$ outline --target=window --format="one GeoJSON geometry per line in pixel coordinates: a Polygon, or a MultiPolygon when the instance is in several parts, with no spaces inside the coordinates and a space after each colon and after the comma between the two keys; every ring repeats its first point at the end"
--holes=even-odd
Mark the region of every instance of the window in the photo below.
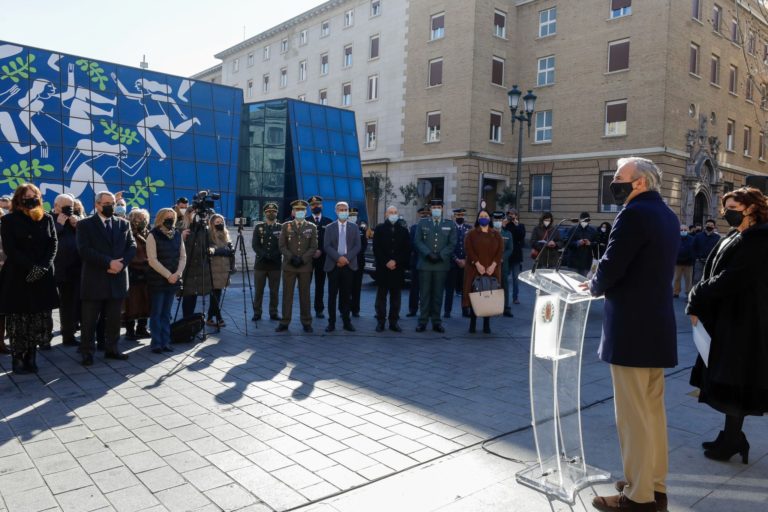
{"type": "Polygon", "coordinates": [[[232,65],[232,72],[235,73],[239,71],[239,58],[237,58],[233,60],[232,65]]]}
{"type": "Polygon", "coordinates": [[[743,142],[743,155],[747,157],[751,156],[751,136],[752,130],[750,126],[745,126],[743,132],[744,139],[743,142]]]}
{"type": "Polygon", "coordinates": [[[552,113],[551,109],[546,111],[540,111],[535,113],[535,142],[539,143],[552,141],[552,113]]]}
{"type": "Polygon", "coordinates": [[[289,43],[288,39],[283,39],[280,44],[280,51],[281,53],[285,53],[288,51],[288,47],[289,43]]]}
{"type": "Polygon", "coordinates": [[[735,18],[732,19],[731,28],[731,41],[736,44],[740,44],[739,37],[739,29],[738,20],[735,18]]]}
{"type": "Polygon", "coordinates": [[[713,11],[712,22],[714,31],[720,33],[722,26],[722,19],[723,11],[721,6],[715,4],[713,7],[713,11]]]}
{"type": "Polygon", "coordinates": [[[299,45],[302,46],[307,44],[308,42],[308,31],[309,30],[305,29],[301,31],[300,30],[299,39],[299,45]]]}
{"type": "Polygon", "coordinates": [[[249,53],[247,57],[247,63],[248,67],[250,67],[254,65],[254,55],[253,53],[249,53]]]}
{"type": "Polygon", "coordinates": [[[264,93],[268,93],[269,91],[270,80],[269,79],[269,74],[265,74],[264,76],[263,74],[262,87],[262,92],[264,93]]]}
{"type": "Polygon", "coordinates": [[[764,160],[765,158],[765,133],[761,131],[759,133],[758,146],[758,150],[759,154],[758,155],[760,160],[764,160]]]}
{"type": "Polygon", "coordinates": [[[287,68],[283,67],[280,71],[280,87],[286,87],[287,85],[287,68]]]}
{"type": "Polygon", "coordinates": [[[253,97],[253,80],[248,80],[247,85],[246,97],[251,98],[253,97]]]}
{"type": "Polygon", "coordinates": [[[605,136],[619,136],[626,135],[627,129],[627,101],[625,100],[606,102],[605,113],[605,136]]]}
{"type": "Polygon", "coordinates": [[[555,56],[548,56],[538,59],[538,63],[537,86],[553,85],[555,78],[555,56]]]}
{"type": "Polygon", "coordinates": [[[343,54],[343,67],[346,68],[351,66],[352,64],[352,45],[347,45],[344,47],[343,54]]]}
{"type": "Polygon", "coordinates": [[[719,56],[713,54],[711,58],[710,75],[710,83],[719,86],[720,78],[720,61],[719,56]]]}
{"type": "Polygon", "coordinates": [[[491,111],[490,118],[490,132],[489,139],[491,142],[500,143],[502,142],[502,113],[495,111],[491,111]]]}
{"type": "Polygon", "coordinates": [[[320,31],[320,37],[326,37],[330,35],[330,21],[328,20],[324,20],[326,21],[321,22],[320,31]]]}
{"type": "Polygon", "coordinates": [[[347,106],[351,105],[351,83],[347,82],[347,83],[342,84],[342,106],[347,106]]]}
{"type": "Polygon", "coordinates": [[[325,53],[320,55],[320,73],[321,75],[325,75],[328,73],[329,69],[329,58],[327,53],[325,53]]]}
{"type": "Polygon", "coordinates": [[[607,213],[618,212],[621,207],[615,203],[613,195],[610,190],[610,184],[613,180],[615,171],[600,172],[600,204],[599,209],[600,213],[607,213]]]}
{"type": "Polygon", "coordinates": [[[379,34],[371,36],[369,42],[369,59],[375,59],[379,57],[379,34]]]}
{"type": "Polygon", "coordinates": [[[692,18],[700,21],[701,19],[701,0],[692,0],[692,18]]]}
{"type": "Polygon", "coordinates": [[[729,118],[727,123],[726,140],[726,151],[734,151],[735,125],[735,121],[729,118]]]}
{"type": "Polygon", "coordinates": [[[556,34],[556,6],[550,9],[539,11],[539,37],[541,38],[556,34]]]}
{"type": "Polygon", "coordinates": [[[344,27],[349,27],[353,25],[354,21],[354,11],[355,10],[351,9],[344,12],[344,27]]]}
{"type": "Polygon", "coordinates": [[[754,32],[750,31],[748,35],[747,44],[747,50],[750,55],[755,55],[756,49],[756,35],[754,32]]]}
{"type": "Polygon", "coordinates": [[[327,95],[327,89],[322,89],[320,90],[319,91],[318,98],[318,102],[322,105],[326,105],[328,104],[327,95]]]}
{"type": "Polygon", "coordinates": [[[730,192],[734,190],[734,183],[732,182],[728,182],[724,181],[723,184],[723,194],[730,192]]]}
{"type": "Polygon", "coordinates": [[[492,59],[492,83],[496,85],[503,86],[504,82],[504,71],[505,63],[504,59],[494,56],[492,59]]]}
{"type": "Polygon", "coordinates": [[[754,102],[754,88],[753,79],[750,75],[747,79],[745,86],[745,100],[750,102],[754,102]]]}
{"type": "Polygon", "coordinates": [[[270,55],[271,51],[270,52],[271,47],[269,46],[265,46],[263,49],[263,60],[266,61],[270,59],[270,55]]]}
{"type": "Polygon", "coordinates": [[[608,72],[613,72],[629,69],[629,59],[630,41],[626,39],[624,40],[610,42],[608,48],[608,72]]]}
{"type": "Polygon", "coordinates": [[[368,81],[367,98],[370,101],[378,99],[378,79],[379,79],[378,75],[373,75],[368,77],[368,81]]]}
{"type": "Polygon", "coordinates": [[[429,62],[429,74],[428,83],[430,87],[435,86],[441,85],[443,83],[442,79],[443,67],[443,59],[436,59],[429,62]]]}
{"type": "Polygon", "coordinates": [[[306,80],[307,76],[307,61],[303,60],[299,62],[299,68],[298,81],[302,81],[306,80]]]}
{"type": "Polygon", "coordinates": [[[426,142],[436,142],[440,140],[441,116],[441,112],[437,111],[435,112],[427,112],[426,142]]]}
{"type": "Polygon", "coordinates": [[[506,13],[495,9],[494,14],[494,36],[502,38],[506,38],[506,13]]]}
{"type": "Polygon", "coordinates": [[[365,126],[365,149],[369,150],[373,150],[376,146],[377,130],[377,122],[368,122],[365,126]]]}
{"type": "Polygon", "coordinates": [[[435,40],[443,38],[445,33],[444,22],[444,13],[440,13],[431,16],[431,25],[430,40],[435,40]]]}
{"type": "Polygon", "coordinates": [[[691,73],[698,76],[699,74],[699,45],[695,44],[696,43],[691,43],[690,48],[689,71],[691,73]]]}
{"type": "Polygon", "coordinates": [[[379,16],[381,13],[381,0],[371,0],[370,15],[372,17],[379,16]]]}
{"type": "Polygon", "coordinates": [[[301,94],[297,96],[297,99],[300,101],[306,101],[306,96],[305,94],[301,94]]]}
{"type": "Polygon", "coordinates": [[[530,205],[531,211],[547,211],[551,210],[551,175],[532,175],[530,188],[531,194],[531,201],[530,205]]]}
{"type": "Polygon", "coordinates": [[[631,0],[611,0],[611,9],[610,18],[613,19],[629,15],[631,14],[631,0]]]}
{"type": "Polygon", "coordinates": [[[729,68],[729,88],[728,86],[729,93],[736,95],[737,91],[738,67],[732,65],[729,68]]]}

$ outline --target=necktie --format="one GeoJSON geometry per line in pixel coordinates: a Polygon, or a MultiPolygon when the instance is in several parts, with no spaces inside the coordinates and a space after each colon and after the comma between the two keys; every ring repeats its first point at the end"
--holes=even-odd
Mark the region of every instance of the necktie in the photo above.
{"type": "Polygon", "coordinates": [[[105,222],[106,232],[107,230],[108,235],[112,236],[112,229],[111,220],[109,219],[108,218],[105,222]]]}
{"type": "Polygon", "coordinates": [[[339,240],[338,251],[340,255],[346,255],[347,251],[347,248],[345,232],[345,223],[340,224],[339,236],[339,240]]]}

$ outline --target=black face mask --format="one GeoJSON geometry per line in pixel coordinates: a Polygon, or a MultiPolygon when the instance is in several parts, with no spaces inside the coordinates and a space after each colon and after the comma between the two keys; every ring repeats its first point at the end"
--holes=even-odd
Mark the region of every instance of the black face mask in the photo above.
{"type": "Polygon", "coordinates": [[[112,205],[106,205],[102,207],[102,211],[101,212],[103,216],[107,218],[111,218],[114,214],[114,206],[112,205]]]}
{"type": "Polygon", "coordinates": [[[277,217],[277,215],[273,213],[270,213],[266,214],[266,219],[272,221],[274,221],[277,217]]]}
{"type": "Polygon", "coordinates": [[[460,218],[456,218],[455,223],[456,221],[456,224],[460,225],[464,224],[465,220],[463,217],[458,217],[460,218]]]}
{"type": "Polygon", "coordinates": [[[147,222],[143,221],[141,221],[136,224],[137,231],[143,231],[145,230],[147,226],[147,222]]]}
{"type": "Polygon", "coordinates": [[[224,225],[222,224],[215,224],[214,227],[217,231],[223,231],[224,229],[224,225]]]}
{"type": "Polygon", "coordinates": [[[615,200],[616,204],[620,205],[624,204],[627,199],[632,192],[633,191],[632,182],[620,183],[612,182],[610,185],[610,190],[615,200]]]}
{"type": "Polygon", "coordinates": [[[726,210],[723,216],[727,223],[732,227],[737,227],[742,224],[744,219],[744,215],[743,211],[730,210],[726,210]]]}
{"type": "Polygon", "coordinates": [[[25,208],[29,209],[33,209],[39,206],[40,202],[38,198],[26,198],[22,200],[22,204],[25,208]]]}
{"type": "Polygon", "coordinates": [[[71,216],[73,213],[73,207],[71,206],[65,206],[61,208],[61,213],[67,216],[71,216]]]}
{"type": "Polygon", "coordinates": [[[163,226],[169,230],[174,228],[175,223],[173,219],[172,218],[168,218],[163,220],[163,226]]]}
{"type": "Polygon", "coordinates": [[[319,214],[323,213],[323,209],[319,206],[314,206],[316,207],[312,208],[312,213],[316,215],[321,215],[319,214]]]}

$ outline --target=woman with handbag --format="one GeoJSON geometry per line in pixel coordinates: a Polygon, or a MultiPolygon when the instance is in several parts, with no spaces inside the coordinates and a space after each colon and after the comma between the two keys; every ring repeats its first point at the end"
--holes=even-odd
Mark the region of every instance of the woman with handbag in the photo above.
{"type": "Polygon", "coordinates": [[[147,272],[147,285],[150,293],[151,305],[150,327],[151,331],[151,348],[153,353],[172,352],[171,341],[171,307],[177,292],[181,284],[181,280],[186,262],[186,252],[181,233],[176,227],[176,212],[171,208],[161,208],[156,215],[154,226],[147,237],[146,242],[147,256],[150,269],[147,272]]]}
{"type": "MultiPolygon", "coordinates": [[[[473,290],[476,279],[485,276],[495,278],[496,289],[500,288],[504,242],[499,232],[490,228],[491,221],[489,213],[481,209],[475,224],[475,228],[468,232],[464,240],[467,262],[464,271],[464,282],[462,300],[462,307],[470,307],[470,318],[469,333],[475,333],[477,316],[471,305],[470,294],[473,290]]],[[[486,315],[483,319],[483,331],[486,335],[491,333],[489,319],[486,315]]]]}
{"type": "Polygon", "coordinates": [[[129,289],[125,304],[124,319],[126,330],[126,338],[133,340],[150,337],[150,333],[147,330],[147,324],[150,313],[150,298],[146,280],[146,275],[149,268],[146,246],[146,241],[149,234],[148,226],[149,222],[149,211],[142,209],[134,209],[127,215],[136,244],[136,254],[129,264],[129,289]]]}
{"type": "Polygon", "coordinates": [[[537,268],[553,268],[557,265],[560,255],[559,249],[561,248],[562,244],[560,236],[553,223],[553,215],[549,212],[544,212],[540,218],[538,225],[532,230],[531,243],[531,258],[538,261],[537,268]]]}
{"type": "Polygon", "coordinates": [[[207,325],[220,328],[225,326],[221,313],[222,292],[230,283],[230,274],[233,269],[234,251],[225,223],[224,217],[219,214],[213,214],[209,221],[209,226],[214,249],[210,260],[212,279],[212,287],[209,304],[207,325]]]}

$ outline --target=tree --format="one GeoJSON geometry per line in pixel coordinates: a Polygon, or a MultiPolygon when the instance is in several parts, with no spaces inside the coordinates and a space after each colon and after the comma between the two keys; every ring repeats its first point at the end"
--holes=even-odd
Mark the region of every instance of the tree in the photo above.
{"type": "Polygon", "coordinates": [[[416,183],[412,182],[404,186],[399,187],[399,191],[403,197],[403,201],[399,201],[402,206],[417,205],[418,195],[417,187],[416,183]]]}
{"type": "Polygon", "coordinates": [[[382,199],[385,201],[394,196],[393,189],[393,185],[389,177],[379,172],[374,171],[364,178],[365,191],[368,198],[372,200],[373,204],[373,211],[369,212],[371,224],[375,225],[378,221],[378,216],[379,204],[382,199]]]}
{"type": "Polygon", "coordinates": [[[499,208],[504,209],[505,207],[514,205],[516,204],[515,187],[507,184],[499,195],[497,193],[496,202],[499,208]]]}
{"type": "Polygon", "coordinates": [[[723,27],[724,35],[739,46],[745,65],[745,97],[748,101],[752,101],[755,121],[763,133],[768,129],[768,34],[765,29],[763,20],[768,19],[768,6],[765,0],[733,0],[728,12],[732,17],[733,23],[728,25],[726,16],[722,16],[720,22],[723,27]]]}

